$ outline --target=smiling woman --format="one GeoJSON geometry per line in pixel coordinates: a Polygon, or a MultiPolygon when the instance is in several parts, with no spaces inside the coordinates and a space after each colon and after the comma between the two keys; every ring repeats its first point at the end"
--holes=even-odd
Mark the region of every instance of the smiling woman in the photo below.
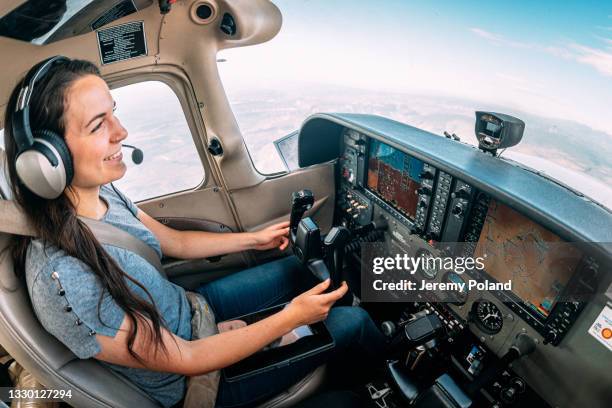
{"type": "MultiPolygon", "coordinates": [[[[150,300],[152,295],[142,284],[125,273],[76,215],[99,219],[112,214],[111,206],[118,198],[107,194],[100,199],[100,186],[119,178],[125,173],[125,166],[119,162],[109,163],[103,160],[115,152],[126,135],[126,131],[113,116],[113,102],[106,84],[100,77],[98,68],[90,62],[54,57],[38,64],[30,70],[11,95],[7,109],[5,136],[8,167],[14,199],[27,213],[37,232],[38,239],[33,241],[25,237],[16,238],[11,251],[18,269],[25,272],[30,283],[40,282],[41,286],[30,285],[33,292],[41,291],[35,300],[53,299],[44,294],[58,285],[64,296],[73,301],[63,308],[78,309],[77,302],[91,298],[74,292],[75,298],[65,294],[70,284],[58,274],[48,271],[42,275],[52,280],[45,285],[37,279],[44,268],[56,269],[63,258],[69,264],[78,260],[80,265],[88,265],[92,272],[80,274],[74,278],[81,283],[88,276],[101,282],[100,300],[105,290],[117,299],[115,307],[122,311],[135,324],[129,332],[127,349],[135,356],[132,346],[136,333],[136,316],[144,316],[151,322],[150,337],[155,345],[164,349],[160,332],[162,317],[153,305],[135,295],[127,282],[131,282],[150,300]],[[37,179],[46,178],[44,167],[38,170],[34,165],[41,161],[27,162],[19,170],[18,159],[36,148],[48,159],[61,162],[62,166],[54,166],[63,173],[62,184],[51,194],[37,179]],[[18,97],[25,94],[23,89],[27,89],[27,103],[18,105],[18,97]],[[55,256],[44,250],[49,245],[56,248],[55,256]],[[20,117],[19,111],[27,113],[20,117]]],[[[96,353],[95,343],[78,338],[85,332],[77,325],[80,334],[72,331],[49,313],[51,304],[33,304],[43,325],[56,336],[65,336],[65,342],[73,346],[75,354],[83,356],[96,353]]],[[[97,332],[88,319],[77,314],[77,322],[89,322],[90,336],[97,332]]],[[[90,282],[89,291],[96,289],[96,283],[90,282]]],[[[65,271],[73,269],[65,266],[59,270],[65,271]]],[[[96,326],[99,331],[108,333],[104,329],[96,326]]],[[[109,322],[121,323],[107,317],[109,322]]]]}
{"type": "Polygon", "coordinates": [[[292,257],[262,265],[199,286],[196,292],[189,292],[163,278],[148,261],[122,246],[102,245],[81,218],[95,219],[122,229],[150,246],[159,258],[200,259],[249,250],[287,249],[288,222],[281,222],[255,232],[225,233],[174,230],[162,224],[135,206],[132,201],[111,184],[127,172],[120,149],[127,132],[115,115],[115,104],[108,87],[93,63],[56,56],[35,65],[13,91],[7,106],[5,139],[13,197],[31,221],[38,238],[18,237],[13,241],[11,251],[16,269],[24,272],[34,310],[43,327],[81,359],[95,358],[129,379],[167,408],[185,398],[185,407],[235,406],[249,404],[271,396],[291,386],[323,362],[327,356],[320,353],[296,364],[236,382],[219,379],[219,370],[244,359],[296,328],[325,320],[338,353],[359,349],[363,356],[374,358],[383,349],[385,341],[368,314],[357,307],[330,307],[348,292],[346,282],[326,294],[330,280],[319,283],[292,257]],[[263,309],[279,302],[289,304],[281,310],[253,324],[218,334],[214,319],[228,320],[263,309]],[[62,175],[50,193],[43,181],[52,170],[62,175]],[[35,156],[37,160],[23,161],[26,156],[35,156]],[[51,171],[47,163],[56,162],[51,171]]]}

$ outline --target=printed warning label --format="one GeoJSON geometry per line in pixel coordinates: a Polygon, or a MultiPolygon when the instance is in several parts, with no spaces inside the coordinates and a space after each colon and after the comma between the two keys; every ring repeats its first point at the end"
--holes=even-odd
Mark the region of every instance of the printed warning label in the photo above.
{"type": "Polygon", "coordinates": [[[100,30],[97,33],[100,56],[102,64],[107,64],[147,55],[147,48],[143,21],[136,21],[100,30]]]}
{"type": "Polygon", "coordinates": [[[612,308],[609,306],[605,306],[604,308],[590,328],[589,333],[594,337],[601,343],[608,348],[608,350],[612,351],[612,308]]]}

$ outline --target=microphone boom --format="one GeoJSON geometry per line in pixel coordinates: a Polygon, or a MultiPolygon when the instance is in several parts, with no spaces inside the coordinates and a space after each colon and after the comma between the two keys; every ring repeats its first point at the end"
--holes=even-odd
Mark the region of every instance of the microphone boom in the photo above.
{"type": "Polygon", "coordinates": [[[142,150],[134,146],[126,144],[122,144],[123,147],[126,147],[132,149],[131,160],[137,165],[141,164],[142,163],[144,158],[144,154],[142,150]]]}

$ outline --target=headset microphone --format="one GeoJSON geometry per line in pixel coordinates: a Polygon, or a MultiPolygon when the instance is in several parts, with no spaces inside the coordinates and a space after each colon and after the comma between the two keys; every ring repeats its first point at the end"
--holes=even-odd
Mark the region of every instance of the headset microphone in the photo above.
{"type": "Polygon", "coordinates": [[[134,150],[132,152],[131,158],[134,163],[138,165],[142,163],[143,161],[144,155],[142,150],[134,146],[126,144],[122,144],[123,147],[126,147],[134,150]]]}

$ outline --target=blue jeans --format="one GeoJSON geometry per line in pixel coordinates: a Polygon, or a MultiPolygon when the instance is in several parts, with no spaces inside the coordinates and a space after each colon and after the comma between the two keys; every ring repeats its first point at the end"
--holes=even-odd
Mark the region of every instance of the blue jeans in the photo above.
{"type": "MultiPolygon", "coordinates": [[[[206,298],[213,310],[218,322],[230,319],[289,301],[297,295],[314,286],[318,281],[292,256],[242,271],[203,285],[196,290],[206,298]]],[[[252,405],[271,397],[290,387],[328,359],[331,353],[321,353],[286,366],[234,382],[228,382],[222,377],[216,403],[218,407],[235,407],[252,405]]],[[[331,310],[325,323],[335,341],[334,356],[352,354],[358,355],[362,358],[368,356],[376,358],[383,349],[385,340],[365,310],[359,307],[338,306],[331,310]]]]}

